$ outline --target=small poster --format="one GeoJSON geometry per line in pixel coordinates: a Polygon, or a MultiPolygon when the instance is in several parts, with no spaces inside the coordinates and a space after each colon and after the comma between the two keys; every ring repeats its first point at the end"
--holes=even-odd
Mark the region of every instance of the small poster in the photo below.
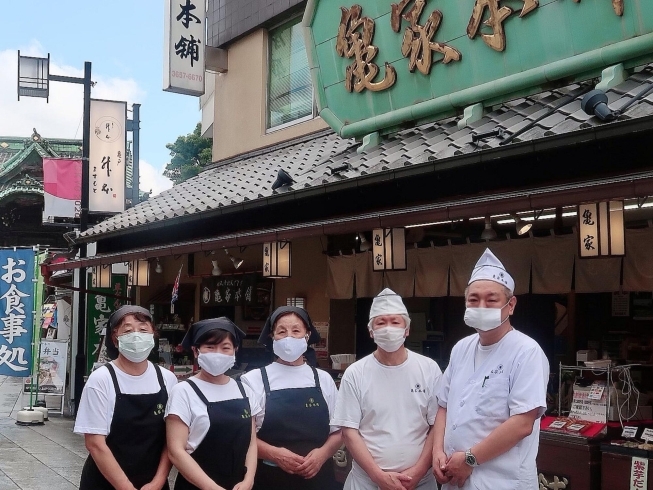
{"type": "Polygon", "coordinates": [[[605,390],[605,381],[594,381],[591,386],[583,387],[574,384],[573,391],[573,395],[571,409],[569,417],[575,419],[591,422],[600,423],[606,423],[607,419],[607,390],[605,390]],[[597,393],[600,386],[603,388],[600,399],[590,399],[590,393],[597,393]]]}
{"type": "Polygon", "coordinates": [[[42,340],[40,346],[40,357],[38,377],[38,393],[56,394],[60,395],[64,394],[64,390],[68,352],[68,341],[46,340],[42,340]]]}
{"type": "Polygon", "coordinates": [[[628,317],[630,313],[630,292],[612,292],[612,317],[628,317]]]}

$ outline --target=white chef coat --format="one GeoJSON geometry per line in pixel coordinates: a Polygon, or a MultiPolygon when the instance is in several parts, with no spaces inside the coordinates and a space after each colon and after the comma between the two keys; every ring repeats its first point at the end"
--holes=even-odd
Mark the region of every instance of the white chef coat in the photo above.
{"type": "MultiPolygon", "coordinates": [[[[188,382],[180,382],[170,393],[165,413],[166,418],[170,415],[177,415],[189,429],[189,433],[186,450],[190,455],[204,439],[210,427],[210,422],[206,404],[198,396],[188,382]]],[[[221,385],[204,381],[195,376],[191,378],[209,402],[218,402],[235,399],[241,399],[242,395],[235,380],[229,379],[227,384],[221,385]]],[[[250,412],[254,417],[261,411],[255,395],[249,387],[243,383],[243,387],[248,398],[250,406],[250,412]]]]}
{"type": "MultiPolygon", "coordinates": [[[[115,388],[109,370],[105,367],[101,367],[91,373],[83,390],[73,432],[80,434],[90,434],[105,435],[109,434],[114,411],[116,396],[115,388]]],[[[112,362],[120,390],[123,394],[148,394],[160,392],[160,386],[154,365],[148,361],[147,367],[144,373],[138,376],[133,376],[121,370],[112,362]]],[[[177,378],[171,371],[160,367],[168,396],[177,382],[177,378]]]]}
{"type": "MultiPolygon", "coordinates": [[[[376,464],[386,471],[403,471],[414,465],[420,457],[426,439],[429,426],[433,425],[437,411],[436,395],[438,391],[438,384],[442,374],[438,365],[431,359],[408,350],[407,360],[397,366],[387,366],[379,362],[373,354],[367,356],[351,365],[345,372],[341,381],[335,412],[331,424],[343,427],[358,429],[376,464]]],[[[353,466],[361,473],[365,473],[354,461],[353,466]]]]}
{"type": "MultiPolygon", "coordinates": [[[[439,404],[447,410],[444,449],[447,456],[458,451],[466,451],[487,437],[493,430],[512,416],[539,408],[539,415],[534,424],[532,433],[505,453],[475,468],[463,488],[470,490],[538,490],[536,463],[539,440],[540,417],[546,411],[546,390],[549,374],[549,363],[540,346],[531,338],[515,329],[505,335],[475,371],[474,362],[480,335],[475,334],[461,340],[453,347],[450,363],[444,374],[438,397],[439,404]]],[[[458,488],[445,484],[443,490],[458,488]]]]}
{"type": "MultiPolygon", "coordinates": [[[[313,371],[307,363],[297,366],[290,366],[274,362],[265,367],[271,391],[298,388],[311,388],[316,386],[313,371]]],[[[260,369],[256,369],[244,374],[240,380],[253,391],[257,405],[261,407],[261,411],[255,416],[256,430],[260,430],[264,420],[266,403],[267,399],[260,369]]],[[[337,388],[331,375],[324,370],[316,368],[321,390],[327,404],[330,419],[333,415],[337,396],[337,388]]],[[[340,428],[332,426],[330,430],[331,434],[340,428]]]]}

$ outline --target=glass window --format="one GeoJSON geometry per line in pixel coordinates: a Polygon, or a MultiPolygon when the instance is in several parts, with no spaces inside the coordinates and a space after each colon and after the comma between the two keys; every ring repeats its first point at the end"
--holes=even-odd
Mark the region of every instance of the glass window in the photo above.
{"type": "Polygon", "coordinates": [[[269,62],[268,99],[268,107],[267,128],[275,128],[305,118],[313,116],[313,94],[310,74],[301,24],[301,17],[270,31],[269,39],[269,62]]]}

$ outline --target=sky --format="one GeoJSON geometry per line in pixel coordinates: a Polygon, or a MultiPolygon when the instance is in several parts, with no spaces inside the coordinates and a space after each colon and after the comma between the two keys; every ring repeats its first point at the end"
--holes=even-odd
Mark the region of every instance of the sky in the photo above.
{"type": "Polygon", "coordinates": [[[92,90],[92,98],[127,101],[129,111],[132,103],[141,103],[140,189],[157,194],[173,185],[161,174],[171,158],[165,144],[174,142],[178,136],[192,132],[201,117],[198,98],[162,91],[163,49],[163,0],[0,0],[3,22],[0,31],[0,136],[29,137],[35,127],[43,138],[82,138],[82,121],[83,90],[81,85],[51,81],[49,103],[44,99],[22,97],[17,101],[17,50],[23,55],[46,56],[50,53],[50,70],[52,74],[82,77],[85,60],[92,62],[92,78],[97,84],[92,90]]]}

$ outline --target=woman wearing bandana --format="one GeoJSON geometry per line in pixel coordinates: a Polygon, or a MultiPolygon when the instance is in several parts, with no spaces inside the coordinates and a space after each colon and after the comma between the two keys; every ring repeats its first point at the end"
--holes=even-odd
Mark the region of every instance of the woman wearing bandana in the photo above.
{"type": "Polygon", "coordinates": [[[252,371],[243,376],[243,380],[255,393],[263,410],[256,417],[259,463],[254,488],[258,490],[329,490],[335,487],[335,479],[331,459],[342,443],[339,428],[330,426],[330,420],[335,404],[337,392],[334,381],[329,374],[306,363],[304,356],[309,345],[317,342],[320,338],[305,309],[294,307],[280,307],[268,318],[258,342],[271,348],[277,357],[275,361],[266,367],[252,371]]]}
{"type": "Polygon", "coordinates": [[[201,369],[199,374],[180,384],[172,391],[166,410],[167,440],[171,460],[179,471],[174,490],[210,489],[215,490],[251,490],[257,465],[257,451],[253,417],[261,411],[251,390],[239,380],[235,380],[224,374],[235,364],[235,354],[245,334],[225,316],[220,318],[203,320],[192,325],[182,342],[184,348],[193,352],[201,369]]]}
{"type": "Polygon", "coordinates": [[[75,424],[74,432],[84,434],[86,446],[90,454],[83,468],[80,484],[80,490],[140,489],[156,490],[169,488],[167,478],[171,465],[166,448],[165,422],[163,417],[168,395],[177,382],[173,373],[149,362],[147,358],[154,346],[154,326],[149,311],[141,307],[132,305],[120,308],[109,317],[106,345],[108,356],[116,359],[91,373],[83,391],[75,424]]]}

